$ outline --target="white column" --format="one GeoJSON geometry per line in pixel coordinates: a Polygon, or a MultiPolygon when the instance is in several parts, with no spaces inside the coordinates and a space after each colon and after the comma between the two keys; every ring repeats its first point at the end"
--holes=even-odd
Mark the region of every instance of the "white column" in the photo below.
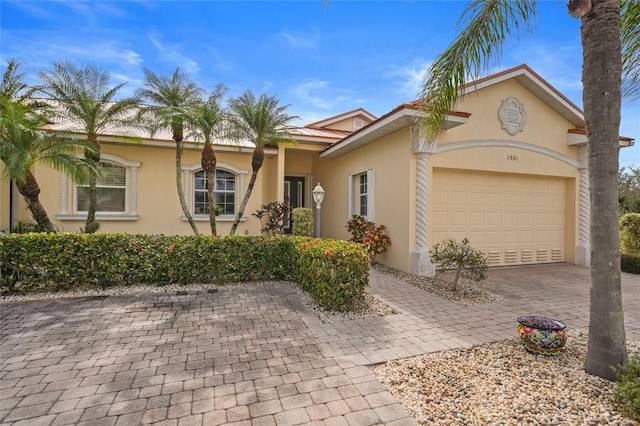
{"type": "Polygon", "coordinates": [[[429,169],[428,158],[429,154],[425,152],[416,152],[417,162],[416,203],[416,246],[415,251],[412,255],[412,274],[420,276],[431,276],[435,275],[435,266],[431,260],[428,245],[428,177],[429,169]]]}
{"type": "Polygon", "coordinates": [[[589,175],[587,167],[580,169],[579,196],[579,236],[578,245],[576,249],[576,264],[588,267],[590,267],[591,262],[590,239],[589,235],[590,221],[590,196],[589,175]]]}

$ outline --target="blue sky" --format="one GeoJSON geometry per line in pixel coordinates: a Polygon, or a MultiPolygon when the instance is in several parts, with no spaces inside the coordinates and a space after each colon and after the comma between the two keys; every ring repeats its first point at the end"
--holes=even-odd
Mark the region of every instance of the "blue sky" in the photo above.
{"type": "MultiPolygon", "coordinates": [[[[273,2],[227,1],[60,1],[0,0],[1,33],[0,58],[4,66],[8,58],[18,58],[32,78],[56,60],[72,59],[77,64],[92,63],[111,74],[114,83],[127,82],[126,91],[131,92],[141,84],[144,66],[158,73],[170,74],[178,65],[195,82],[209,90],[219,83],[227,85],[230,96],[236,96],[248,89],[277,96],[303,124],[361,107],[380,117],[401,103],[415,99],[425,70],[456,36],[458,19],[467,2],[410,0],[384,1],[335,1],[326,4],[319,0],[273,2]]],[[[577,105],[582,107],[581,88],[582,51],[580,41],[580,21],[568,16],[564,0],[539,1],[539,13],[530,33],[523,33],[506,48],[495,71],[526,63],[577,105]]],[[[623,104],[621,134],[636,139],[636,147],[621,150],[620,164],[640,166],[640,101],[633,105],[623,104]]]]}

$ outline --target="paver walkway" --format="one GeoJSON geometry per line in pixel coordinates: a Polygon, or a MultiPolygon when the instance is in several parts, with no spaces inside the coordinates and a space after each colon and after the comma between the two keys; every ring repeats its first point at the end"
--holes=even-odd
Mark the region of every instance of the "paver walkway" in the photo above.
{"type": "MultiPolygon", "coordinates": [[[[370,291],[395,307],[400,314],[324,325],[301,301],[294,287],[285,283],[221,287],[217,293],[159,294],[61,299],[45,301],[7,303],[0,306],[0,422],[4,425],[131,425],[152,423],[163,425],[283,425],[306,424],[343,425],[414,425],[415,421],[370,373],[369,364],[451,348],[478,344],[516,336],[516,316],[527,314],[553,316],[573,327],[588,325],[589,270],[569,264],[492,270],[484,287],[505,297],[502,302],[467,307],[459,306],[387,275],[372,270],[370,291]]],[[[623,273],[623,299],[627,336],[640,339],[640,277],[623,273]]]]}

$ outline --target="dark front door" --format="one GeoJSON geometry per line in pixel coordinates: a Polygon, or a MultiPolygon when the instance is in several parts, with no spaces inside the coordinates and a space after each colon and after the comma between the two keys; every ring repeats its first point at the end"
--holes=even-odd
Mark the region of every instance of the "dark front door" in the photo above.
{"type": "Polygon", "coordinates": [[[284,229],[286,234],[292,234],[292,209],[298,207],[304,207],[305,191],[304,185],[305,179],[304,177],[299,177],[285,176],[284,185],[284,201],[289,204],[288,216],[284,224],[284,229]]]}

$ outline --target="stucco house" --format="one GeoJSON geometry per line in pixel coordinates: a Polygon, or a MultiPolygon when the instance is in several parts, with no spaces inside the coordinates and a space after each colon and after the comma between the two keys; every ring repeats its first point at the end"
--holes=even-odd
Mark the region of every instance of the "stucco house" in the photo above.
{"type": "MultiPolygon", "coordinates": [[[[386,225],[393,245],[377,260],[396,269],[427,276],[433,272],[428,250],[443,239],[468,237],[474,247],[486,252],[491,266],[563,262],[589,266],[589,199],[585,125],[582,111],[525,64],[468,84],[463,89],[463,95],[436,138],[428,140],[421,134],[419,105],[415,102],[403,104],[379,118],[360,108],[294,129],[292,136],[297,144],[265,149],[265,161],[237,234],[260,234],[260,223],[252,214],[264,203],[287,200],[294,206],[313,207],[311,190],[319,181],[326,192],[321,211],[322,237],[349,239],[345,226],[351,216],[358,213],[374,223],[386,225]]],[[[175,194],[175,145],[168,134],[144,135],[141,143],[125,142],[115,134],[100,137],[105,172],[100,184],[101,211],[96,215],[104,232],[191,234],[175,194]]],[[[251,172],[251,145],[239,146],[219,141],[215,147],[218,159],[216,188],[223,210],[217,219],[219,234],[227,234],[251,172]]],[[[87,189],[75,186],[65,175],[44,167],[38,167],[35,174],[42,188],[41,200],[60,231],[74,232],[84,225],[87,189]]],[[[186,141],[182,169],[185,195],[202,234],[209,231],[203,173],[200,166],[200,142],[186,141]]],[[[7,228],[11,221],[31,217],[21,197],[5,180],[0,185],[0,228],[7,228]]],[[[620,137],[620,147],[633,146],[633,139],[620,137]]],[[[61,122],[51,128],[73,132],[61,122]]]]}

